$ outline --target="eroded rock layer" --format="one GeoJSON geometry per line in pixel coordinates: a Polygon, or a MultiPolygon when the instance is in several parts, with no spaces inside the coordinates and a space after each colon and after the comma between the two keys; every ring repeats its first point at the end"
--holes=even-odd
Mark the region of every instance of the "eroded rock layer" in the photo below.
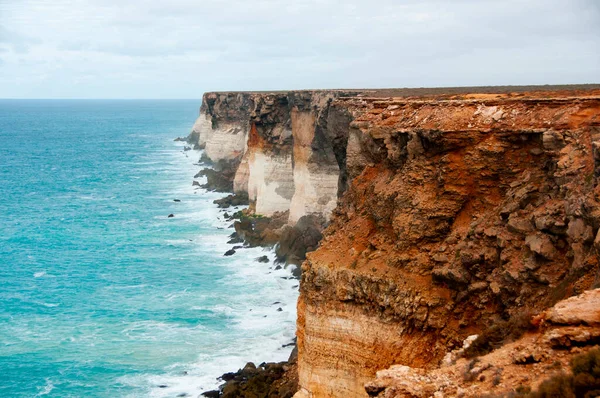
{"type": "MultiPolygon", "coordinates": [[[[600,306],[600,289],[594,289],[560,302],[548,311],[539,315],[535,326],[520,338],[501,347],[491,353],[473,358],[462,358],[452,359],[452,354],[446,357],[442,367],[428,370],[401,365],[395,365],[385,370],[378,371],[375,380],[365,385],[370,397],[393,398],[457,397],[507,396],[520,397],[562,397],[595,396],[600,385],[600,380],[595,377],[600,359],[599,338],[600,306]],[[538,394],[530,394],[533,389],[538,394]]],[[[468,347],[470,339],[465,342],[468,347]]]]}

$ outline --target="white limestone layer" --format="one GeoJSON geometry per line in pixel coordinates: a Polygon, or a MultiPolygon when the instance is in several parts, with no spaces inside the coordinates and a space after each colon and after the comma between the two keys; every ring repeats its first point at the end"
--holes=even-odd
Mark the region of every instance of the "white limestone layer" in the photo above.
{"type": "Polygon", "coordinates": [[[240,126],[240,124],[235,124],[223,124],[212,130],[212,131],[206,143],[205,152],[209,159],[215,162],[222,160],[230,160],[242,156],[245,150],[246,146],[248,131],[247,126],[240,126]]]}
{"type": "Polygon", "coordinates": [[[212,134],[212,122],[211,117],[207,114],[202,111],[194,124],[192,129],[192,133],[197,133],[198,139],[196,143],[202,147],[204,147],[212,134]]]}
{"type": "MultiPolygon", "coordinates": [[[[289,224],[295,224],[303,215],[314,214],[322,214],[327,220],[336,206],[338,188],[339,168],[336,163],[319,165],[309,164],[313,153],[312,144],[314,139],[316,116],[311,112],[293,110],[292,115],[292,130],[294,138],[294,182],[295,190],[290,206],[289,224]]],[[[331,148],[324,148],[332,152],[330,157],[335,158],[331,148]]]]}
{"type": "Polygon", "coordinates": [[[269,216],[278,211],[285,211],[289,210],[291,200],[294,190],[292,159],[291,155],[276,156],[272,154],[264,154],[260,150],[251,154],[248,160],[248,168],[249,172],[248,181],[248,193],[250,200],[255,201],[256,207],[256,213],[269,216]]]}

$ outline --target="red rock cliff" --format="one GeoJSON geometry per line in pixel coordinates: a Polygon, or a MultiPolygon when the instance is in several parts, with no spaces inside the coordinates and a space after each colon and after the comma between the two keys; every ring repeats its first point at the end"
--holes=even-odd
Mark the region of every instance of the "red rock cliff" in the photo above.
{"type": "Polygon", "coordinates": [[[354,118],[349,133],[346,162],[351,183],[339,203],[319,249],[309,254],[303,270],[298,312],[299,373],[301,390],[297,396],[350,397],[366,396],[364,385],[379,370],[397,364],[423,368],[434,368],[448,351],[459,346],[468,335],[479,333],[492,323],[514,317],[526,311],[541,311],[559,300],[590,288],[597,277],[600,216],[598,177],[600,173],[600,90],[489,95],[485,94],[423,98],[354,98],[338,100],[335,106],[349,109],[354,118]]]}
{"type": "MultiPolygon", "coordinates": [[[[373,383],[376,372],[396,364],[420,369],[416,376],[436,371],[443,357],[463,344],[465,338],[526,314],[534,316],[565,298],[581,293],[598,283],[600,238],[600,86],[550,88],[526,87],[263,93],[207,93],[193,134],[212,159],[236,159],[235,190],[248,192],[257,212],[290,211],[290,224],[307,214],[321,214],[332,219],[319,248],[304,261],[298,306],[298,349],[299,397],[366,397],[365,383],[373,383]]],[[[407,375],[404,368],[393,368],[371,394],[386,390],[385,397],[418,395],[396,395],[400,384],[390,375],[407,375]]]]}

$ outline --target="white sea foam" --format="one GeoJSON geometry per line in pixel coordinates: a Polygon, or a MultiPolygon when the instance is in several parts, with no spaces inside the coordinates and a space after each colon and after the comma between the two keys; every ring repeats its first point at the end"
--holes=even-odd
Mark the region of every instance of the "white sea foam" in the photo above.
{"type": "MultiPolygon", "coordinates": [[[[229,276],[218,283],[228,292],[226,301],[220,301],[213,305],[191,305],[190,309],[196,311],[207,311],[217,317],[226,317],[229,337],[216,335],[203,335],[207,341],[193,343],[198,353],[197,361],[189,363],[175,363],[167,366],[162,374],[142,374],[120,377],[119,382],[135,388],[137,392],[128,397],[151,397],[156,398],[171,397],[186,393],[193,397],[198,396],[201,392],[217,388],[220,383],[216,378],[226,372],[235,371],[249,361],[282,361],[287,359],[292,349],[289,345],[295,337],[296,305],[298,280],[291,278],[293,267],[275,269],[275,255],[273,251],[260,248],[238,248],[233,256],[222,257],[233,245],[227,243],[232,230],[227,228],[232,222],[224,219],[222,210],[211,202],[226,195],[191,187],[191,178],[200,168],[190,163],[199,159],[199,153],[195,151],[186,152],[187,158],[178,152],[166,151],[164,155],[170,162],[166,172],[183,181],[177,189],[166,189],[161,194],[167,197],[181,199],[175,206],[180,209],[174,212],[176,221],[198,225],[202,230],[191,242],[183,240],[167,240],[165,244],[184,247],[192,245],[192,255],[213,259],[214,265],[226,268],[229,276]],[[264,254],[270,259],[269,263],[260,263],[255,260],[264,254]]],[[[138,338],[144,330],[161,328],[161,335],[180,335],[181,330],[172,329],[184,327],[148,322],[141,324],[129,325],[122,333],[138,338]]],[[[165,302],[178,299],[182,292],[164,296],[165,302]]]]}
{"type": "Polygon", "coordinates": [[[35,277],[33,278],[39,278],[47,274],[46,273],[45,271],[38,271],[40,272],[35,272],[33,276],[35,277]]]}
{"type": "Polygon", "coordinates": [[[51,303],[47,303],[44,302],[40,303],[40,304],[46,307],[51,308],[57,307],[61,304],[51,303]]]}
{"type": "Polygon", "coordinates": [[[41,387],[38,387],[42,390],[35,396],[41,396],[48,395],[54,388],[55,387],[51,380],[48,378],[45,379],[46,383],[45,386],[41,387]]]}

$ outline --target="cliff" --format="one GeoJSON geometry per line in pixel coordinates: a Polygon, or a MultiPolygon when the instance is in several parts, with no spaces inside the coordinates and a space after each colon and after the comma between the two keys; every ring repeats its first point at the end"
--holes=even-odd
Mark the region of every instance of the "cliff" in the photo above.
{"type": "MultiPolygon", "coordinates": [[[[209,93],[204,96],[200,117],[190,138],[202,147],[212,161],[227,160],[235,170],[234,191],[248,193],[254,212],[267,215],[284,211],[291,226],[306,216],[322,216],[328,224],[318,250],[308,254],[303,266],[298,307],[298,397],[366,397],[365,383],[372,383],[377,372],[396,364],[434,373],[448,353],[462,346],[468,335],[487,335],[525,316],[529,319],[561,300],[591,288],[597,283],[600,216],[598,179],[600,175],[600,90],[597,86],[551,88],[525,87],[403,90],[309,91],[279,93],[209,93]]],[[[394,396],[398,383],[391,381],[394,372],[387,372],[386,383],[370,391],[370,395],[394,396]]],[[[507,332],[485,352],[521,337],[507,332]]]]}
{"type": "Polygon", "coordinates": [[[300,91],[296,92],[254,93],[206,93],[203,98],[200,114],[188,139],[193,144],[205,149],[205,156],[213,163],[228,162],[228,167],[236,170],[233,180],[234,193],[247,193],[253,210],[258,214],[270,216],[277,212],[289,212],[288,222],[294,225],[302,216],[315,214],[328,218],[336,204],[340,186],[344,186],[345,166],[344,158],[345,142],[343,135],[347,133],[350,120],[346,111],[330,107],[334,98],[357,94],[349,91],[300,91]]]}
{"type": "Polygon", "coordinates": [[[600,119],[600,100],[596,93],[551,93],[524,95],[476,95],[444,99],[350,99],[339,104],[354,114],[347,147],[350,185],[335,213],[318,251],[311,253],[303,266],[298,322],[300,383],[306,396],[365,396],[363,385],[379,370],[395,364],[421,368],[435,367],[448,351],[460,345],[467,336],[483,332],[486,327],[526,312],[535,313],[568,296],[592,287],[598,268],[597,252],[593,244],[599,225],[596,149],[600,119]]]}

